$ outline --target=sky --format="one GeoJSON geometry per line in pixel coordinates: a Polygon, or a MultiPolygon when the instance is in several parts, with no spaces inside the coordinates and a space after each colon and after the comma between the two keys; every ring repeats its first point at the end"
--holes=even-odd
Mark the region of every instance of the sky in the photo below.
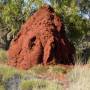
{"type": "Polygon", "coordinates": [[[44,0],[46,3],[50,5],[50,4],[49,0],[44,0]]]}

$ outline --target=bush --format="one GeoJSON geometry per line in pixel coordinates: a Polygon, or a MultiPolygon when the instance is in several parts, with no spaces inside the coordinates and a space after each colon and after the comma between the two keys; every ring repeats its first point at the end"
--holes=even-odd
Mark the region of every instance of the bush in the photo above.
{"type": "Polygon", "coordinates": [[[0,65],[0,75],[2,75],[2,78],[0,78],[4,81],[5,81],[11,78],[15,75],[18,74],[16,75],[22,76],[22,73],[16,69],[12,67],[5,65],[0,65]]]}

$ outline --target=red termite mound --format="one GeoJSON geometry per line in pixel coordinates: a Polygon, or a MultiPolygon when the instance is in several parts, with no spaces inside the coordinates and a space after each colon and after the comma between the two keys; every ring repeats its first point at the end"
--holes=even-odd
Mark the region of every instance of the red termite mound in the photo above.
{"type": "Polygon", "coordinates": [[[45,65],[50,64],[50,62],[54,61],[55,64],[60,64],[58,63],[67,64],[74,64],[74,60],[73,56],[75,52],[75,49],[73,45],[69,41],[66,36],[63,24],[59,17],[55,14],[54,10],[50,6],[46,5],[42,7],[29,18],[24,25],[21,26],[21,30],[20,31],[16,37],[16,38],[11,41],[10,47],[8,51],[8,64],[12,66],[24,69],[28,69],[33,66],[39,63],[43,63],[45,65]]]}

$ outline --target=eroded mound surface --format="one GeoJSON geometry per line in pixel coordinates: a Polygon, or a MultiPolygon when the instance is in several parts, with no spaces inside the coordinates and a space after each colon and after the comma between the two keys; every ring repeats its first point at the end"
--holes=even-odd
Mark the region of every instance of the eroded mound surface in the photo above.
{"type": "Polygon", "coordinates": [[[17,67],[24,69],[28,69],[36,64],[41,63],[43,63],[45,65],[49,64],[53,62],[56,64],[60,63],[65,64],[74,64],[73,53],[74,55],[75,50],[73,46],[68,40],[65,33],[63,26],[63,24],[58,16],[57,17],[52,7],[46,5],[41,8],[28,19],[25,24],[21,26],[21,29],[16,38],[12,40],[10,47],[8,51],[8,64],[12,66],[17,67]]]}

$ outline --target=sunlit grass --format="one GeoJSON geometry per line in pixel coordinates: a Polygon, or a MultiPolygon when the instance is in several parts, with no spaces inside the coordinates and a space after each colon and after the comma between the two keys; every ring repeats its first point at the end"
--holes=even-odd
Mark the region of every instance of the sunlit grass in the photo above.
{"type": "MultiPolygon", "coordinates": [[[[1,77],[0,80],[1,85],[4,85],[7,80],[7,84],[9,79],[10,81],[14,75],[18,75],[19,76],[21,81],[20,86],[20,88],[23,88],[19,90],[30,90],[31,87],[32,89],[33,90],[63,90],[63,86],[59,84],[58,84],[56,80],[45,80],[41,78],[41,79],[35,76],[37,76],[37,75],[42,73],[49,72],[49,69],[50,71],[51,67],[46,67],[39,65],[41,66],[37,66],[32,68],[30,72],[30,70],[24,71],[18,70],[12,67],[6,65],[2,65],[1,63],[0,68],[0,73],[1,77]],[[35,72],[34,74],[32,73],[35,72]],[[37,69],[35,68],[37,67],[37,69]]],[[[58,71],[58,69],[55,70],[58,71]]],[[[1,88],[3,88],[2,86],[1,88]]]]}
{"type": "Polygon", "coordinates": [[[62,73],[63,74],[67,73],[67,69],[63,67],[59,66],[55,66],[57,65],[53,66],[49,66],[48,72],[49,72],[53,73],[58,74],[62,73]]]}
{"type": "Polygon", "coordinates": [[[0,85],[0,90],[5,90],[5,87],[2,85],[0,85]]]}
{"type": "Polygon", "coordinates": [[[23,75],[22,72],[12,67],[5,65],[1,64],[0,67],[0,75],[2,76],[2,80],[5,80],[3,81],[7,80],[13,76],[17,74],[21,76],[23,75]]]}
{"type": "Polygon", "coordinates": [[[38,74],[47,73],[58,74],[62,73],[63,74],[67,73],[68,69],[69,68],[60,67],[62,66],[53,65],[45,66],[41,65],[37,65],[33,67],[29,70],[27,71],[33,73],[34,74],[38,74]]]}
{"type": "Polygon", "coordinates": [[[77,64],[74,68],[74,70],[73,68],[69,74],[68,72],[68,77],[70,81],[69,80],[70,85],[68,89],[66,90],[90,90],[90,67],[86,66],[84,66],[78,65],[77,67],[77,64]]]}
{"type": "MultiPolygon", "coordinates": [[[[90,90],[90,66],[88,65],[83,65],[80,63],[77,64],[76,62],[76,64],[73,68],[68,70],[68,68],[57,65],[44,66],[42,65],[37,65],[26,71],[22,70],[19,70],[15,68],[11,67],[7,65],[1,64],[0,67],[0,90],[6,90],[5,88],[5,84],[6,80],[8,84],[8,80],[10,80],[14,75],[18,75],[19,76],[21,81],[20,82],[19,86],[20,90],[31,90],[29,89],[34,90],[64,90],[64,89],[63,85],[59,84],[56,79],[49,80],[49,79],[40,78],[36,77],[41,74],[42,76],[44,72],[44,74],[53,73],[51,74],[50,75],[66,74],[69,81],[69,85],[67,89],[65,90],[90,90]]],[[[48,76],[50,77],[52,76],[48,76]]]]}
{"type": "Polygon", "coordinates": [[[48,69],[48,67],[44,67],[43,65],[37,65],[35,66],[31,68],[29,68],[31,69],[27,71],[35,74],[47,73],[48,69]]]}
{"type": "Polygon", "coordinates": [[[1,49],[0,50],[0,62],[4,62],[4,64],[7,60],[7,54],[5,50],[1,49]]]}
{"type": "Polygon", "coordinates": [[[45,80],[38,79],[34,79],[32,80],[23,80],[20,85],[20,89],[23,90],[64,90],[62,86],[59,84],[56,83],[58,82],[45,80]]]}

